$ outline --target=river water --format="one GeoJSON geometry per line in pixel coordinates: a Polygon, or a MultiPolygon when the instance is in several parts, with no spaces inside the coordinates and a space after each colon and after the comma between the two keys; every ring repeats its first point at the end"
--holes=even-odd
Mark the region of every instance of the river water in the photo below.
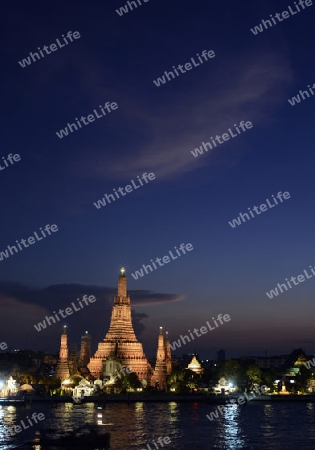
{"type": "Polygon", "coordinates": [[[315,407],[313,403],[300,402],[296,403],[285,402],[277,403],[258,403],[250,402],[245,406],[229,405],[224,407],[223,414],[211,421],[205,416],[216,410],[216,406],[197,403],[138,403],[109,403],[103,410],[97,410],[92,403],[80,405],[58,404],[51,408],[49,404],[33,403],[31,410],[20,406],[0,406],[0,450],[31,448],[35,450],[54,449],[58,448],[37,445],[32,447],[25,446],[24,441],[34,437],[37,428],[55,429],[53,433],[55,437],[86,424],[96,424],[103,431],[111,432],[111,450],[123,450],[128,449],[149,450],[151,445],[151,450],[158,450],[154,443],[160,437],[169,437],[171,442],[164,445],[163,449],[171,450],[299,450],[315,449],[315,407]],[[45,414],[45,420],[9,438],[4,437],[5,431],[23,420],[27,423],[26,416],[30,416],[34,411],[45,414]]]}

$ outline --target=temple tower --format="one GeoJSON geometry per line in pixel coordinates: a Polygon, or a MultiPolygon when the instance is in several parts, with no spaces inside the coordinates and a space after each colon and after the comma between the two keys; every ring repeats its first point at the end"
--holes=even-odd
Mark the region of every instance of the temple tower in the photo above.
{"type": "Polygon", "coordinates": [[[81,345],[79,363],[79,367],[87,367],[90,361],[90,353],[91,341],[91,337],[88,332],[87,330],[83,336],[81,336],[81,345]]]}
{"type": "Polygon", "coordinates": [[[171,352],[170,341],[168,336],[168,332],[166,330],[165,341],[164,339],[165,347],[165,355],[166,365],[167,375],[169,375],[172,371],[172,363],[171,352]]]}
{"type": "Polygon", "coordinates": [[[114,355],[116,359],[121,365],[130,367],[130,371],[135,372],[138,376],[140,381],[144,381],[148,382],[151,374],[151,367],[144,353],[142,344],[138,342],[134,332],[132,323],[130,298],[127,294],[127,282],[124,268],[122,268],[118,280],[118,292],[114,299],[114,304],[112,310],[110,325],[109,329],[103,341],[98,344],[98,349],[93,357],[91,357],[88,367],[93,376],[98,377],[103,376],[103,363],[110,355],[114,355]]]}
{"type": "Polygon", "coordinates": [[[61,336],[61,343],[60,348],[59,357],[56,370],[56,377],[61,379],[63,381],[69,378],[70,374],[69,370],[68,357],[68,349],[67,330],[67,326],[65,325],[63,329],[63,332],[61,336]]]}
{"type": "Polygon", "coordinates": [[[68,343],[68,363],[70,375],[71,376],[76,373],[78,369],[79,355],[78,351],[77,344],[72,342],[73,343],[68,343]]]}
{"type": "Polygon", "coordinates": [[[156,362],[155,369],[151,381],[151,385],[161,390],[166,390],[167,388],[166,380],[167,374],[166,352],[166,348],[165,343],[162,326],[160,328],[160,332],[158,338],[158,344],[156,362]]]}

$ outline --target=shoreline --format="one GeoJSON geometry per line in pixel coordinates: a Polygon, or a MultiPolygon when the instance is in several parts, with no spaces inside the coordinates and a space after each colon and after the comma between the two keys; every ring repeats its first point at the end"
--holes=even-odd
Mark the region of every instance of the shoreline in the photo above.
{"type": "MultiPolygon", "coordinates": [[[[217,405],[226,405],[229,397],[211,397],[203,395],[137,395],[128,394],[118,395],[113,395],[110,394],[102,396],[97,396],[86,397],[82,399],[82,403],[94,403],[98,404],[115,403],[130,403],[145,402],[149,403],[170,402],[184,403],[191,402],[196,402],[217,405]]],[[[0,405],[19,405],[23,406],[27,404],[36,403],[73,403],[73,400],[71,396],[63,396],[49,397],[35,396],[24,400],[20,398],[0,399],[0,405]]],[[[263,395],[258,396],[245,403],[268,402],[315,402],[315,395],[263,395]]]]}

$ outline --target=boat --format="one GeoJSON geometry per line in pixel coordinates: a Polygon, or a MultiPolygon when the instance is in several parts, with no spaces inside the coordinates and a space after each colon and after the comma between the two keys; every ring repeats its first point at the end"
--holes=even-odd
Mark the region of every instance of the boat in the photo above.
{"type": "Polygon", "coordinates": [[[72,397],[73,403],[76,404],[82,404],[82,399],[78,397],[72,397]]]}

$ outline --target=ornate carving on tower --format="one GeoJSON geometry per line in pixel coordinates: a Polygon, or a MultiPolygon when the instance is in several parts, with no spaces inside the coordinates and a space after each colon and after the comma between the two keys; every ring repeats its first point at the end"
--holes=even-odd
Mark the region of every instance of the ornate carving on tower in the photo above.
{"type": "Polygon", "coordinates": [[[70,374],[69,370],[68,357],[68,353],[67,332],[67,326],[64,326],[63,332],[61,336],[61,342],[59,355],[59,359],[57,365],[56,372],[56,376],[57,378],[61,378],[62,381],[69,378],[70,374]]]}
{"type": "Polygon", "coordinates": [[[151,367],[144,353],[142,344],[138,342],[134,332],[132,322],[130,297],[127,294],[127,281],[124,268],[122,268],[118,280],[118,292],[114,299],[109,329],[103,341],[98,344],[98,349],[95,354],[90,360],[88,367],[93,376],[98,377],[103,375],[103,363],[112,353],[121,365],[130,367],[130,370],[138,375],[140,381],[148,381],[151,374],[151,367]]]}
{"type": "Polygon", "coordinates": [[[167,388],[166,380],[167,376],[167,370],[166,351],[166,347],[162,327],[160,327],[160,332],[158,338],[158,343],[156,363],[154,372],[151,381],[151,385],[161,390],[166,390],[167,388]]]}

